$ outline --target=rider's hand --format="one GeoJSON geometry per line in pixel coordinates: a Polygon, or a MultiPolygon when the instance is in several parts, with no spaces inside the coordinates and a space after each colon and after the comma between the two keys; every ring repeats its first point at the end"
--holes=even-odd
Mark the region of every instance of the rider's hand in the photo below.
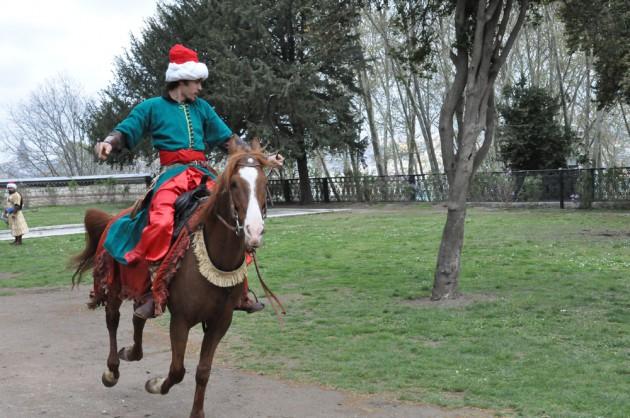
{"type": "Polygon", "coordinates": [[[112,150],[112,146],[110,143],[104,142],[97,142],[94,149],[96,156],[101,160],[106,160],[109,156],[112,150]]]}
{"type": "Polygon", "coordinates": [[[267,156],[268,160],[274,168],[275,167],[281,167],[283,166],[284,158],[281,154],[278,153],[267,156]]]}

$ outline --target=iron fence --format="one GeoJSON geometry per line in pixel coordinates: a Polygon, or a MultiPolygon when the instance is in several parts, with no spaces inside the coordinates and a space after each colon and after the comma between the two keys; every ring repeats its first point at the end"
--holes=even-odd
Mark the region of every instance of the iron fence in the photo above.
{"type": "MultiPolygon", "coordinates": [[[[630,167],[615,168],[539,170],[523,171],[489,172],[477,173],[474,177],[469,191],[468,202],[479,202],[512,203],[517,202],[557,202],[562,208],[567,201],[587,208],[594,202],[611,202],[630,201],[630,167]]],[[[426,202],[438,202],[446,200],[448,195],[448,182],[445,174],[422,174],[424,175],[370,176],[318,178],[310,178],[310,189],[314,202],[324,203],[335,202],[401,202],[405,201],[426,202]]],[[[299,203],[301,199],[299,179],[274,179],[269,182],[271,196],[274,202],[287,203],[299,203]]]]}
{"type": "MultiPolygon", "coordinates": [[[[469,192],[468,201],[475,202],[511,203],[518,202],[557,202],[562,207],[568,202],[584,207],[591,207],[593,202],[630,202],[630,167],[613,168],[545,170],[501,172],[481,172],[474,176],[469,192]]],[[[346,202],[444,202],[448,196],[448,183],[445,174],[425,174],[419,175],[369,176],[310,178],[310,190],[315,203],[346,202]]],[[[144,174],[43,178],[17,179],[18,187],[32,197],[42,196],[41,204],[48,202],[63,204],[62,199],[55,197],[85,195],[85,199],[93,199],[107,192],[111,196],[126,192],[129,198],[141,193],[151,181],[151,176],[144,174]]],[[[269,189],[271,198],[274,203],[296,204],[301,202],[300,179],[269,179],[269,189]]],[[[0,179],[0,188],[4,189],[9,180],[0,179]]],[[[71,204],[72,198],[65,204],[71,204]]]]}

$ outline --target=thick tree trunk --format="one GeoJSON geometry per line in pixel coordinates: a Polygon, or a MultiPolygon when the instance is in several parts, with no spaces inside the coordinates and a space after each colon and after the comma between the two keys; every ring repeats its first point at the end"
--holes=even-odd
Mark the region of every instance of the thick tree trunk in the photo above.
{"type": "Polygon", "coordinates": [[[442,238],[439,250],[431,299],[435,300],[456,298],[458,296],[459,276],[464,235],[464,226],[466,214],[466,206],[448,210],[447,219],[443,231],[442,238]]]}
{"type": "Polygon", "coordinates": [[[310,180],[308,170],[308,163],[307,158],[305,153],[301,156],[296,158],[297,165],[298,169],[300,190],[300,204],[308,204],[313,203],[313,198],[311,188],[310,180]]]}
{"type": "Polygon", "coordinates": [[[466,210],[466,198],[468,193],[469,185],[473,175],[473,159],[467,159],[458,162],[454,177],[450,184],[447,206],[448,210],[447,217],[438,254],[431,299],[434,300],[455,298],[459,295],[458,291],[462,249],[463,245],[466,210]]]}

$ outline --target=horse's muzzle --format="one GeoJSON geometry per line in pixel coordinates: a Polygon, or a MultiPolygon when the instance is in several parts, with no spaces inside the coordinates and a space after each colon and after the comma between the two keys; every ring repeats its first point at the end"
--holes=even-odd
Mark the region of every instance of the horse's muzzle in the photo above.
{"type": "Polygon", "coordinates": [[[250,225],[246,225],[244,229],[245,235],[245,244],[247,248],[251,249],[255,249],[261,246],[263,241],[264,227],[263,225],[254,224],[250,225]]]}

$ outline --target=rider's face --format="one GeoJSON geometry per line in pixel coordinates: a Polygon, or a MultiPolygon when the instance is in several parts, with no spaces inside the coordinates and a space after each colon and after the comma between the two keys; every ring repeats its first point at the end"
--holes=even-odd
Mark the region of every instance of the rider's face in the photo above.
{"type": "Polygon", "coordinates": [[[180,84],[181,93],[183,97],[186,101],[194,101],[197,97],[202,88],[201,80],[192,80],[186,81],[180,84]]]}

